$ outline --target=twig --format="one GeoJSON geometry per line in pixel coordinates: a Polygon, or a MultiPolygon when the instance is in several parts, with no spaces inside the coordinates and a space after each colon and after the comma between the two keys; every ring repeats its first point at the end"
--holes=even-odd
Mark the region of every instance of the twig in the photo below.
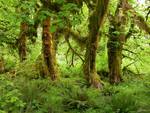
{"type": "Polygon", "coordinates": [[[73,53],[79,57],[82,61],[83,63],[84,61],[84,60],[80,55],[79,53],[74,50],[70,43],[68,38],[69,36],[69,34],[66,34],[65,39],[69,47],[73,53]]]}

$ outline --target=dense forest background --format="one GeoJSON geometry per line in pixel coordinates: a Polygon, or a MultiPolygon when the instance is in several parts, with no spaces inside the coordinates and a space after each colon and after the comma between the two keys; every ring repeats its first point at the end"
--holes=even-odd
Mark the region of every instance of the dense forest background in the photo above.
{"type": "Polygon", "coordinates": [[[0,0],[0,113],[150,113],[150,29],[150,0],[0,0]]]}

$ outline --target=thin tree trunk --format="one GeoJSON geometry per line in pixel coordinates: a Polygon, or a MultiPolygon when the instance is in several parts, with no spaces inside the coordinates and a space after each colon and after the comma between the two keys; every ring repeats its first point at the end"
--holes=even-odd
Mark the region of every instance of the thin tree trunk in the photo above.
{"type": "Polygon", "coordinates": [[[25,22],[21,22],[20,27],[20,33],[19,38],[17,44],[18,42],[18,47],[20,60],[21,62],[25,60],[26,60],[27,52],[26,48],[27,38],[28,24],[25,22]]]}
{"type": "Polygon", "coordinates": [[[45,63],[48,68],[50,76],[52,80],[56,80],[57,78],[57,67],[55,53],[54,43],[52,37],[52,36],[49,31],[50,27],[50,17],[47,17],[43,22],[43,33],[42,37],[43,45],[43,54],[45,63]]]}
{"type": "Polygon", "coordinates": [[[96,8],[94,12],[90,17],[89,22],[89,37],[87,41],[86,50],[85,58],[84,69],[84,74],[86,78],[89,83],[90,84],[95,87],[97,88],[101,88],[102,87],[99,75],[97,74],[96,67],[96,53],[98,45],[99,37],[99,30],[102,25],[104,17],[107,11],[107,7],[109,2],[109,0],[98,0],[98,2],[96,8]]]}
{"type": "Polygon", "coordinates": [[[4,72],[5,68],[4,64],[4,60],[3,57],[0,57],[0,74],[4,72]]]}

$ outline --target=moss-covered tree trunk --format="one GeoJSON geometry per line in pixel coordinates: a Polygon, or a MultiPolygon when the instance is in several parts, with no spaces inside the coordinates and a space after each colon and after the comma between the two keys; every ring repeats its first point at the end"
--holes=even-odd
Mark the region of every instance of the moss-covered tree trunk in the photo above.
{"type": "Polygon", "coordinates": [[[111,36],[111,37],[108,41],[108,45],[107,43],[108,49],[108,61],[109,71],[110,83],[119,83],[121,80],[121,68],[122,58],[123,42],[122,43],[120,39],[121,39],[125,36],[115,37],[111,36]]]}
{"type": "Polygon", "coordinates": [[[122,57],[123,43],[124,45],[126,34],[126,30],[125,28],[127,23],[127,19],[126,14],[129,8],[128,6],[127,8],[127,0],[119,0],[119,1],[115,16],[110,19],[109,38],[107,45],[108,49],[108,59],[109,73],[110,83],[114,84],[115,83],[119,83],[121,80],[121,71],[122,57]]]}
{"type": "Polygon", "coordinates": [[[96,8],[92,15],[90,16],[89,21],[89,35],[86,45],[85,64],[84,62],[84,73],[86,78],[90,85],[91,85],[97,88],[101,88],[102,87],[99,76],[98,75],[96,69],[96,53],[98,45],[99,39],[99,30],[102,25],[105,14],[106,14],[107,8],[109,1],[110,0],[98,0],[96,8]]]}
{"type": "Polygon", "coordinates": [[[43,22],[43,33],[42,37],[43,47],[43,54],[45,63],[49,71],[50,76],[52,80],[56,80],[57,78],[57,67],[55,53],[54,43],[53,41],[52,34],[51,36],[49,29],[50,31],[50,17],[47,17],[43,22]]]}
{"type": "Polygon", "coordinates": [[[18,42],[18,48],[20,60],[21,62],[25,60],[27,55],[27,48],[26,47],[27,39],[28,25],[26,22],[21,22],[20,27],[20,34],[18,40],[17,44],[18,42]]]}
{"type": "Polygon", "coordinates": [[[4,72],[5,68],[4,65],[4,61],[3,57],[0,57],[0,74],[4,72]]]}

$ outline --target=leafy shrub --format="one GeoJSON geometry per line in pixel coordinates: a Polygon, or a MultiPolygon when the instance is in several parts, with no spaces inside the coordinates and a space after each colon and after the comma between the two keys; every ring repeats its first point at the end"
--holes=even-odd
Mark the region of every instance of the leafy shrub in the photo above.
{"type": "Polygon", "coordinates": [[[90,97],[87,96],[85,91],[80,89],[81,88],[75,87],[74,87],[70,89],[66,89],[66,90],[63,95],[64,95],[64,97],[63,104],[66,109],[74,109],[83,110],[89,107],[90,107],[90,105],[88,101],[88,98],[90,97]]]}
{"type": "Polygon", "coordinates": [[[113,96],[112,97],[112,103],[111,103],[113,108],[116,113],[136,113],[138,108],[139,107],[137,102],[136,99],[136,98],[132,93],[128,92],[121,92],[113,96]]]}
{"type": "Polygon", "coordinates": [[[110,105],[108,103],[110,99],[109,98],[105,98],[100,91],[92,88],[80,87],[78,85],[74,85],[71,83],[67,86],[65,86],[64,90],[62,94],[63,94],[63,103],[65,110],[65,111],[69,112],[70,111],[75,111],[75,113],[106,113],[108,111],[110,113],[111,113],[112,109],[110,105]]]}
{"type": "Polygon", "coordinates": [[[142,113],[144,113],[139,111],[143,110],[143,109],[147,111],[149,110],[145,107],[150,105],[147,102],[148,96],[146,96],[147,89],[140,83],[139,82],[135,82],[131,81],[132,82],[120,84],[119,86],[114,86],[113,85],[115,93],[111,96],[111,100],[110,103],[114,112],[117,113],[138,113],[136,112],[142,113]]]}
{"type": "Polygon", "coordinates": [[[39,71],[37,70],[36,65],[37,64],[28,61],[24,61],[24,62],[17,65],[16,68],[16,76],[19,76],[23,78],[25,77],[29,79],[35,79],[40,77],[39,71]]]}
{"type": "Polygon", "coordinates": [[[25,104],[21,99],[21,94],[19,90],[14,86],[13,82],[12,82],[2,75],[0,77],[0,112],[2,113],[6,113],[10,112],[15,113],[19,112],[21,108],[22,108],[26,105],[25,104]]]}
{"type": "Polygon", "coordinates": [[[26,113],[62,113],[61,106],[62,106],[61,101],[62,97],[60,95],[60,89],[56,87],[55,83],[47,79],[33,79],[29,80],[29,79],[25,77],[20,77],[22,78],[18,78],[14,81],[19,81],[14,83],[16,83],[16,85],[23,95],[22,94],[22,98],[23,100],[26,104],[22,110],[23,113],[25,112],[26,113]]]}
{"type": "MultiPolygon", "coordinates": [[[[44,79],[39,77],[35,77],[39,74],[36,71],[34,63],[26,61],[20,64],[17,68],[17,76],[12,79],[13,85],[21,95],[17,96],[14,92],[11,97],[16,96],[20,99],[25,103],[23,107],[16,107],[16,110],[13,110],[13,112],[20,111],[20,113],[138,113],[149,113],[149,103],[148,99],[149,95],[149,77],[143,80],[139,79],[139,80],[134,77],[134,80],[129,80],[124,83],[114,86],[104,82],[104,87],[101,91],[88,87],[82,73],[79,68],[74,68],[74,67],[67,69],[63,68],[61,71],[63,75],[62,78],[54,82],[48,79],[44,79]]],[[[8,112],[2,109],[1,108],[1,112],[8,112]]],[[[12,107],[14,105],[9,105],[12,107]]],[[[4,89],[8,90],[7,88],[4,89]]]]}

